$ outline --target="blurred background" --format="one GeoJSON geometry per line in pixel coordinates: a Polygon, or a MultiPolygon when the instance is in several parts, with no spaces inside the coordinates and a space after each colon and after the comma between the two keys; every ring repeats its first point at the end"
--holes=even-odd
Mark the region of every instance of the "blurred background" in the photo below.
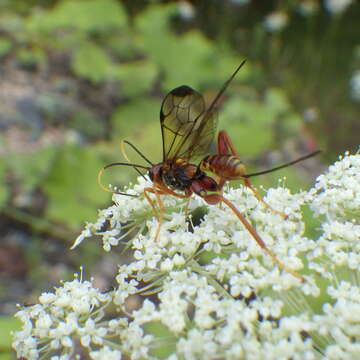
{"type": "MultiPolygon", "coordinates": [[[[0,315],[0,350],[0,359],[11,359],[9,330],[17,327],[11,316],[16,310],[15,303],[35,304],[40,291],[49,290],[62,279],[71,279],[81,264],[85,266],[85,277],[95,276],[96,285],[103,290],[109,289],[120,255],[114,251],[105,255],[97,241],[87,241],[75,250],[68,250],[85,223],[96,219],[97,210],[111,205],[111,196],[98,187],[96,177],[100,168],[110,162],[123,161],[118,140],[126,138],[134,143],[154,162],[160,162],[162,153],[159,114],[162,97],[173,88],[186,84],[200,91],[209,102],[244,58],[248,60],[225,94],[219,113],[219,128],[228,131],[250,171],[258,171],[293,159],[319,148],[323,150],[322,155],[296,166],[254,179],[256,186],[273,187],[286,176],[285,185],[295,191],[308,188],[319,174],[344,151],[358,150],[360,129],[360,3],[350,0],[306,0],[270,1],[248,0],[150,1],[140,0],[0,0],[0,315]]],[[[123,186],[138,176],[131,168],[114,168],[105,175],[104,182],[123,186]]],[[[129,150],[131,160],[138,163],[142,160],[129,150]]]]}

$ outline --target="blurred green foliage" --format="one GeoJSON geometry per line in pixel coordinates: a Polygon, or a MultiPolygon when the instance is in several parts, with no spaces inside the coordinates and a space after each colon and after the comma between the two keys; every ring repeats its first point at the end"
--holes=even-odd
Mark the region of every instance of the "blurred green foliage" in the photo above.
{"type": "Polygon", "coordinates": [[[107,78],[108,74],[108,69],[111,65],[111,62],[104,51],[94,43],[84,41],[75,51],[73,57],[72,66],[72,70],[79,76],[87,79],[95,84],[99,83],[103,81],[107,78]]]}
{"type": "Polygon", "coordinates": [[[56,158],[52,163],[53,169],[43,183],[42,187],[48,198],[53,200],[47,205],[46,216],[50,219],[67,223],[71,226],[78,226],[78,224],[95,218],[94,208],[98,207],[103,201],[103,196],[98,190],[98,186],[96,180],[96,175],[98,171],[103,165],[100,160],[95,146],[88,149],[77,145],[68,145],[62,147],[57,153],[56,158]],[[68,215],[71,214],[71,219],[68,215]]]}
{"type": "Polygon", "coordinates": [[[123,8],[116,0],[94,0],[80,1],[66,0],[58,2],[54,8],[48,10],[46,9],[40,10],[30,17],[28,24],[28,30],[37,34],[43,35],[44,34],[51,35],[62,29],[64,30],[78,32],[81,34],[98,34],[107,33],[125,27],[127,22],[127,17],[123,8]]]}
{"type": "Polygon", "coordinates": [[[10,40],[5,38],[0,38],[0,58],[8,54],[10,51],[12,47],[12,44],[10,40]]]}
{"type": "Polygon", "coordinates": [[[6,184],[6,170],[5,161],[2,159],[0,159],[0,208],[4,206],[5,206],[6,202],[8,198],[9,194],[6,184]]]}
{"type": "MultiPolygon", "coordinates": [[[[77,228],[94,213],[94,207],[101,205],[102,193],[96,188],[95,177],[98,167],[120,157],[117,140],[126,137],[133,141],[155,162],[160,161],[160,135],[158,117],[162,95],[170,89],[181,84],[188,84],[201,91],[211,89],[211,93],[204,92],[208,102],[245,55],[249,60],[227,91],[227,99],[220,114],[220,127],[231,133],[236,146],[245,159],[261,158],[270,149],[280,149],[286,140],[298,138],[302,127],[312,128],[315,133],[321,129],[322,111],[328,114],[329,106],[324,100],[339,92],[330,85],[334,73],[319,74],[319,53],[314,51],[319,36],[316,31],[318,24],[325,23],[326,54],[333,41],[349,29],[340,27],[341,17],[326,18],[323,11],[301,19],[294,11],[296,2],[290,2],[280,10],[292,14],[293,18],[288,30],[267,32],[261,22],[275,8],[258,6],[218,5],[194,5],[192,18],[181,13],[181,4],[174,2],[135,3],[112,0],[70,1],[63,0],[44,2],[5,1],[1,15],[0,57],[14,58],[23,71],[50,71],[50,82],[52,72],[57,73],[55,91],[39,94],[39,104],[50,125],[56,125],[56,121],[80,134],[86,142],[104,136],[115,141],[99,151],[94,144],[58,147],[50,146],[27,154],[13,153],[11,162],[7,161],[6,169],[20,181],[22,193],[41,188],[48,200],[44,215],[50,219],[77,228]],[[105,116],[93,104],[101,91],[107,91],[113,99],[105,116]],[[306,106],[314,107],[319,115],[314,127],[305,124],[300,112],[306,110],[306,106]],[[97,91],[84,107],[78,91],[97,91]],[[294,43],[284,43],[287,38],[299,39],[306,47],[298,47],[294,58],[294,43]],[[69,115],[62,108],[69,98],[73,99],[69,115]],[[57,121],[58,109],[65,112],[65,116],[57,121]],[[317,90],[323,83],[328,87],[323,93],[317,90]],[[306,28],[303,38],[299,37],[301,26],[306,28]],[[73,199],[81,199],[84,203],[76,201],[74,206],[69,205],[73,199]],[[244,38],[246,32],[247,39],[242,44],[237,41],[244,38]],[[205,24],[202,16],[210,18],[205,24]],[[52,62],[58,55],[61,61],[52,62]],[[304,67],[298,72],[299,64],[304,67]],[[323,81],[319,85],[319,75],[323,81]]],[[[131,169],[122,169],[121,183],[127,183],[131,169]]],[[[302,184],[290,170],[291,185],[295,188],[302,184]]],[[[4,187],[1,192],[1,204],[5,204],[8,192],[4,187]]],[[[4,166],[2,161],[0,177],[5,182],[4,166]]],[[[325,145],[329,141],[322,137],[318,142],[325,145]]],[[[350,41],[346,52],[354,51],[350,41]]],[[[344,73],[337,71],[335,75],[344,77],[344,73]]],[[[131,158],[138,159],[131,153],[131,158]]]]}
{"type": "Polygon", "coordinates": [[[35,188],[43,185],[44,180],[47,176],[51,170],[57,151],[56,147],[49,146],[32,153],[19,153],[12,156],[11,160],[8,164],[15,177],[21,181],[21,186],[24,191],[31,191],[35,188]]]}
{"type": "Polygon", "coordinates": [[[20,326],[21,325],[19,321],[12,316],[0,316],[0,332],[2,335],[0,338],[0,360],[8,360],[13,359],[12,353],[9,350],[11,347],[12,340],[11,331],[14,331],[19,330],[20,326]]]}

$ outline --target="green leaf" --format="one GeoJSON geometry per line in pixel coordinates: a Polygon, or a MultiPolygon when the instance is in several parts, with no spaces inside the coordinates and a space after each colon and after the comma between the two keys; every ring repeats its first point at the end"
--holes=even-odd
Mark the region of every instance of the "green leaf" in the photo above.
{"type": "MultiPolygon", "coordinates": [[[[215,53],[213,57],[216,61],[215,61],[205,68],[208,72],[207,78],[206,89],[210,86],[216,89],[220,90],[220,88],[230,77],[235,70],[240,64],[244,58],[238,54],[234,54],[226,49],[214,48],[215,53]]],[[[231,83],[227,89],[225,95],[236,92],[237,90],[236,84],[246,80],[253,71],[253,67],[251,66],[250,62],[246,62],[231,83]]]]}
{"type": "Polygon", "coordinates": [[[112,62],[103,49],[98,46],[94,43],[88,41],[82,43],[75,51],[73,57],[71,66],[75,74],[88,80],[96,84],[106,80],[111,70],[112,66],[112,62]]]}
{"type": "Polygon", "coordinates": [[[163,83],[163,88],[168,90],[181,84],[189,84],[196,89],[200,88],[200,84],[207,81],[211,75],[211,64],[209,61],[213,50],[207,39],[198,31],[191,31],[180,37],[173,37],[168,47],[161,50],[156,55],[161,66],[164,70],[166,77],[163,83]]]}
{"type": "MultiPolygon", "coordinates": [[[[115,138],[123,138],[137,132],[139,134],[144,132],[144,128],[149,124],[159,126],[159,121],[160,103],[158,99],[138,98],[125,105],[120,106],[115,112],[112,117],[113,133],[115,134],[115,138]]],[[[160,135],[160,128],[158,128],[159,133],[160,135]]]]}
{"type": "MultiPolygon", "coordinates": [[[[157,35],[162,34],[163,36],[160,40],[164,40],[167,42],[171,35],[169,32],[169,24],[171,17],[177,13],[177,4],[168,4],[166,5],[153,5],[149,7],[138,15],[135,20],[135,25],[142,35],[151,41],[151,45],[155,44],[154,45],[161,43],[157,37],[157,35]],[[150,34],[153,33],[153,36],[150,34]]],[[[144,44],[145,47],[149,48],[150,45],[144,44]]]]}
{"type": "Polygon", "coordinates": [[[220,113],[220,128],[225,128],[229,133],[233,134],[232,139],[241,156],[242,155],[251,156],[257,155],[273,147],[274,143],[280,147],[281,145],[277,139],[284,139],[289,137],[289,134],[297,134],[299,124],[301,121],[299,115],[293,112],[290,104],[283,91],[275,88],[271,88],[266,92],[264,100],[260,98],[253,97],[247,98],[240,96],[241,92],[234,96],[226,102],[220,113]]]}
{"type": "Polygon", "coordinates": [[[143,325],[146,332],[154,336],[159,344],[159,346],[155,347],[151,350],[151,354],[156,357],[162,359],[167,357],[174,353],[176,341],[176,338],[174,334],[170,332],[168,328],[159,322],[150,322],[143,325]]]}
{"type": "Polygon", "coordinates": [[[41,149],[36,152],[30,153],[12,154],[11,160],[8,165],[14,173],[16,177],[20,180],[22,186],[25,191],[30,191],[34,188],[41,184],[44,179],[47,175],[52,165],[58,148],[51,146],[45,148],[41,149]]]}
{"type": "Polygon", "coordinates": [[[147,61],[139,61],[130,63],[121,64],[113,68],[113,77],[121,82],[121,93],[125,95],[130,97],[148,92],[151,88],[157,75],[157,69],[155,65],[147,61]]]}
{"type": "Polygon", "coordinates": [[[78,108],[71,118],[69,121],[69,126],[79,132],[80,134],[88,139],[91,138],[100,138],[104,136],[106,123],[99,118],[95,112],[90,109],[83,107],[85,108],[78,108]]]}
{"type": "Polygon", "coordinates": [[[232,134],[231,137],[240,155],[252,156],[258,154],[264,149],[269,148],[272,142],[272,135],[271,127],[273,118],[267,107],[257,101],[251,100],[246,100],[238,96],[234,96],[226,102],[220,114],[221,120],[221,124],[220,128],[225,128],[228,133],[232,134]]]}
{"type": "Polygon", "coordinates": [[[308,205],[304,205],[306,206],[302,206],[302,210],[303,218],[305,225],[305,231],[304,236],[315,239],[319,238],[321,234],[321,223],[320,219],[313,214],[308,205]]]}
{"type": "Polygon", "coordinates": [[[118,58],[125,62],[128,61],[136,61],[139,59],[139,55],[140,51],[136,43],[136,35],[131,27],[127,27],[129,28],[122,29],[121,32],[114,32],[108,35],[102,39],[102,43],[109,51],[113,56],[118,58]]]}
{"type": "Polygon", "coordinates": [[[2,335],[0,338],[0,350],[11,349],[12,339],[11,332],[13,331],[20,330],[20,328],[21,324],[19,320],[13,317],[7,316],[0,316],[0,334],[2,335]]]}
{"type": "Polygon", "coordinates": [[[40,12],[36,12],[31,18],[28,25],[29,30],[37,32],[52,32],[58,29],[74,29],[86,32],[101,32],[119,29],[127,25],[127,17],[125,11],[120,3],[114,0],[96,0],[78,1],[69,0],[60,2],[53,10],[40,12]]]}
{"type": "Polygon", "coordinates": [[[184,83],[186,83],[198,89],[200,83],[208,78],[210,74],[211,64],[210,60],[214,52],[214,49],[209,41],[198,31],[192,31],[188,32],[184,35],[178,36],[172,33],[169,23],[172,15],[176,14],[177,6],[173,5],[159,5],[150,7],[136,18],[136,28],[139,32],[138,45],[142,47],[144,53],[150,57],[152,61],[160,67],[161,71],[165,73],[164,89],[169,89],[184,83]]]}
{"type": "MultiPolygon", "coordinates": [[[[125,160],[120,152],[120,148],[119,144],[120,140],[126,139],[130,141],[149,159],[154,163],[161,161],[162,155],[162,149],[161,132],[159,122],[160,101],[158,99],[140,98],[119,107],[112,117],[114,140],[116,140],[116,151],[113,156],[109,158],[109,162],[118,161],[125,160]]],[[[131,167],[119,167],[118,169],[114,169],[104,176],[104,184],[109,183],[115,184],[120,186],[126,184],[130,179],[134,179],[138,175],[131,167]],[[116,175],[116,178],[107,181],[111,177],[108,175],[116,175]]],[[[125,150],[132,163],[142,164],[147,166],[148,164],[131,149],[126,145],[125,150]]]]}
{"type": "Polygon", "coordinates": [[[287,112],[290,110],[290,105],[285,93],[282,89],[276,88],[271,88],[267,90],[266,95],[266,103],[269,108],[272,112],[276,113],[287,112]]]}
{"type": "MultiPolygon", "coordinates": [[[[147,56],[159,67],[161,74],[164,74],[164,79],[162,83],[162,88],[166,91],[182,84],[186,84],[200,91],[213,86],[217,89],[227,80],[235,69],[244,58],[234,54],[226,46],[216,47],[197,30],[192,30],[180,35],[177,34],[172,31],[171,22],[172,17],[177,14],[178,8],[175,4],[155,5],[148,8],[135,18],[135,25],[138,35],[136,45],[147,56]]],[[[250,68],[247,64],[234,80],[234,83],[247,76],[250,68]]]]}
{"type": "Polygon", "coordinates": [[[97,184],[97,174],[100,168],[104,165],[99,158],[96,146],[85,148],[75,145],[67,145],[62,148],[57,157],[51,172],[43,185],[43,188],[48,197],[49,202],[46,211],[46,216],[51,220],[63,222],[75,228],[80,226],[84,221],[90,221],[96,217],[96,208],[101,205],[107,198],[97,184]]]}
{"type": "Polygon", "coordinates": [[[288,138],[290,136],[296,134],[299,130],[299,126],[302,121],[300,115],[293,110],[285,91],[281,89],[277,88],[271,88],[267,90],[265,101],[266,101],[266,105],[273,114],[274,118],[276,117],[277,119],[276,131],[278,132],[278,137],[288,138]]]}

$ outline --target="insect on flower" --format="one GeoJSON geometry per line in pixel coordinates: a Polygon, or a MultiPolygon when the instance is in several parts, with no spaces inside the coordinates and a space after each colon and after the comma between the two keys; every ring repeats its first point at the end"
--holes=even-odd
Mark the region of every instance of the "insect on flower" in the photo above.
{"type": "Polygon", "coordinates": [[[303,281],[303,277],[280,262],[274,253],[269,249],[251,224],[239,211],[234,204],[222,195],[223,186],[228,180],[243,179],[245,184],[255,195],[258,200],[267,208],[286,218],[286,215],[270,207],[251,184],[248,178],[267,173],[286,167],[316,155],[319,151],[314,152],[293,161],[265,171],[246,175],[245,167],[236,151],[228,134],[224,131],[219,132],[217,142],[217,153],[209,155],[209,150],[216,131],[217,119],[217,103],[230,83],[247,60],[244,60],[224,84],[207,109],[202,95],[190,87],[183,85],[172,90],[167,94],[162,103],[160,113],[160,120],[163,148],[163,160],[155,165],[143,155],[134,145],[127,141],[123,141],[133,148],[150,166],[119,162],[109,164],[100,170],[98,178],[100,186],[107,191],[130,196],[129,194],[121,193],[104,188],[101,184],[101,176],[104,170],[114,166],[132,166],[140,173],[139,169],[146,169],[153,185],[144,189],[144,195],[151,206],[159,222],[156,237],[158,239],[163,219],[164,207],[160,195],[170,195],[180,198],[188,198],[194,194],[198,195],[208,203],[213,205],[222,203],[229,207],[242,223],[257,243],[272,259],[279,267],[303,281]],[[158,210],[149,194],[154,194],[158,205],[158,210]],[[196,158],[203,158],[198,165],[190,162],[196,158]],[[216,177],[208,176],[205,171],[212,172],[216,177]]]}

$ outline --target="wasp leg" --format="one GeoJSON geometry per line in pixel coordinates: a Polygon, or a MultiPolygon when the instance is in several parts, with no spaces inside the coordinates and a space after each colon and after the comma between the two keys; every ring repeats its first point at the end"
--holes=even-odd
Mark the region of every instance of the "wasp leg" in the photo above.
{"type": "Polygon", "coordinates": [[[157,184],[156,183],[157,187],[149,188],[144,188],[144,195],[147,200],[152,208],[154,212],[154,214],[158,220],[158,225],[155,237],[156,242],[159,238],[161,226],[163,222],[164,216],[164,206],[162,201],[160,195],[171,195],[176,197],[185,199],[191,196],[192,192],[184,194],[179,194],[170,189],[169,189],[161,184],[157,184]],[[159,212],[156,208],[154,202],[147,193],[151,193],[155,194],[157,202],[159,207],[159,212]]]}
{"type": "Polygon", "coordinates": [[[282,263],[276,256],[267,246],[253,227],[231,202],[219,194],[207,194],[202,196],[206,202],[210,204],[225,203],[229,207],[242,223],[260,247],[272,258],[273,262],[279,266],[282,269],[297,278],[303,282],[306,280],[303,276],[292,270],[282,263]]]}
{"type": "Polygon", "coordinates": [[[158,224],[155,237],[156,242],[159,238],[161,226],[163,222],[164,214],[163,216],[164,211],[164,207],[160,195],[165,193],[160,190],[156,188],[144,188],[144,195],[146,199],[149,203],[154,213],[154,214],[158,221],[158,224]],[[150,197],[148,193],[152,193],[155,194],[157,203],[159,207],[159,211],[156,207],[153,200],[150,197]]]}
{"type": "Polygon", "coordinates": [[[222,130],[223,131],[219,131],[217,142],[217,151],[219,155],[231,155],[238,156],[238,154],[234,146],[230,137],[226,131],[222,130]]]}
{"type": "Polygon", "coordinates": [[[186,218],[189,216],[189,210],[190,196],[186,202],[184,209],[184,214],[186,218]]]}
{"type": "Polygon", "coordinates": [[[263,204],[264,207],[281,216],[284,220],[288,219],[288,215],[283,212],[280,211],[273,208],[266,202],[265,202],[260,194],[256,189],[257,188],[253,187],[249,180],[247,178],[243,178],[244,182],[244,185],[250,189],[259,202],[263,204]]]}

